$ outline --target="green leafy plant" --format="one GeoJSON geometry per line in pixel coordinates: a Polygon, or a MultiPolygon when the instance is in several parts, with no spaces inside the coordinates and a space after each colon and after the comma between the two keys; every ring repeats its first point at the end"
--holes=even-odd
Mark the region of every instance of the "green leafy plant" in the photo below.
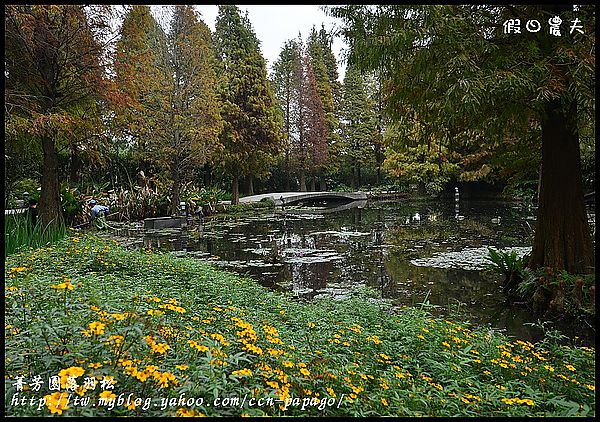
{"type": "Polygon", "coordinates": [[[54,243],[65,236],[67,230],[65,224],[44,226],[40,220],[35,226],[29,221],[27,213],[23,214],[11,215],[5,217],[5,256],[9,255],[28,247],[35,248],[54,243]]]}
{"type": "Polygon", "coordinates": [[[509,252],[497,251],[492,248],[488,248],[488,255],[483,258],[491,262],[485,266],[487,269],[499,272],[507,276],[514,274],[520,274],[523,272],[525,265],[525,258],[518,256],[517,252],[513,250],[509,252]]]}
{"type": "Polygon", "coordinates": [[[501,273],[505,275],[504,290],[507,293],[513,293],[523,279],[523,273],[526,263],[526,257],[519,257],[516,251],[512,250],[510,252],[498,251],[488,247],[488,255],[483,258],[490,262],[485,269],[501,273]]]}
{"type": "Polygon", "coordinates": [[[202,207],[205,214],[209,215],[215,213],[217,204],[221,201],[225,200],[227,196],[226,192],[218,188],[213,187],[209,188],[203,188],[189,196],[189,199],[193,201],[196,205],[202,207]]]}

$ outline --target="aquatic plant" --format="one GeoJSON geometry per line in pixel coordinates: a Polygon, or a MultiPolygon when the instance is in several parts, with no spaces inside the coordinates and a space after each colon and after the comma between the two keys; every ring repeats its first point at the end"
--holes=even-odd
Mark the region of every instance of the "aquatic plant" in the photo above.
{"type": "Polygon", "coordinates": [[[498,272],[505,275],[504,291],[508,293],[512,293],[523,279],[523,272],[527,261],[527,256],[520,257],[514,249],[509,252],[503,251],[498,251],[488,247],[488,255],[483,258],[490,262],[486,267],[489,270],[498,272]]]}

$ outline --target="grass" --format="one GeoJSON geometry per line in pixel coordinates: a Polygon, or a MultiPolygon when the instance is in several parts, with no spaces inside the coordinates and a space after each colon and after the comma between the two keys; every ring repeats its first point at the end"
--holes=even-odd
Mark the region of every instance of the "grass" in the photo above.
{"type": "Polygon", "coordinates": [[[14,253],[22,248],[31,247],[36,248],[51,244],[64,237],[67,230],[64,224],[44,226],[40,221],[34,226],[29,222],[26,214],[17,214],[5,216],[5,256],[14,253]]]}
{"type": "Polygon", "coordinates": [[[393,314],[368,300],[369,290],[359,291],[346,301],[318,300],[308,304],[297,303],[284,294],[269,291],[252,281],[211,267],[201,261],[150,250],[131,251],[103,238],[72,235],[49,247],[19,252],[6,258],[5,349],[5,414],[12,416],[81,416],[243,416],[595,416],[595,349],[561,345],[551,336],[537,344],[511,339],[499,332],[431,316],[426,310],[408,307],[393,314]],[[14,397],[45,397],[43,405],[10,405],[14,397]],[[49,390],[47,379],[56,375],[61,391],[49,390]],[[19,393],[14,385],[20,376],[28,387],[19,393]],[[227,406],[215,406],[214,399],[231,400],[227,406]],[[92,399],[87,405],[75,405],[74,399],[92,399]],[[273,400],[272,406],[267,402],[251,405],[251,399],[273,400]],[[45,380],[38,392],[35,377],[45,380]],[[234,400],[244,401],[244,405],[232,406],[234,400]],[[105,397],[104,407],[98,400],[105,397]]]}

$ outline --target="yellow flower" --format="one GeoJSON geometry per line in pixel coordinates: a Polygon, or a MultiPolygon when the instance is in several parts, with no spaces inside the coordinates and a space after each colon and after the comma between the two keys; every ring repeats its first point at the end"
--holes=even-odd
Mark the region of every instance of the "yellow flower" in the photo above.
{"type": "Polygon", "coordinates": [[[173,383],[171,384],[176,384],[177,382],[175,375],[171,373],[167,372],[161,373],[157,371],[153,373],[153,377],[159,385],[159,386],[163,388],[167,388],[169,386],[169,382],[173,383]]]}
{"type": "Polygon", "coordinates": [[[188,343],[190,346],[191,347],[201,352],[205,352],[209,350],[209,349],[207,346],[200,344],[193,340],[189,340],[188,343]]]}
{"type": "Polygon", "coordinates": [[[55,285],[50,286],[51,288],[59,290],[59,289],[63,289],[74,290],[74,286],[69,282],[71,281],[66,281],[66,282],[55,285]]]}
{"type": "Polygon", "coordinates": [[[107,391],[103,391],[98,397],[102,399],[107,403],[112,400],[116,399],[116,395],[110,391],[106,390],[107,391]]]}
{"type": "Polygon", "coordinates": [[[310,328],[314,328],[315,326],[315,324],[311,322],[307,322],[307,324],[309,327],[310,328]]]}
{"type": "Polygon", "coordinates": [[[294,366],[294,363],[290,361],[285,361],[281,363],[286,367],[290,368],[294,366]]]}
{"type": "Polygon", "coordinates": [[[249,377],[253,375],[252,371],[250,369],[246,368],[239,370],[237,370],[232,372],[233,375],[239,377],[249,377]]]}
{"type": "Polygon", "coordinates": [[[75,390],[76,393],[81,396],[84,396],[87,391],[87,389],[83,387],[85,386],[80,385],[82,386],[78,386],[75,390]]]}
{"type": "Polygon", "coordinates": [[[68,394],[59,392],[52,393],[54,394],[44,396],[46,401],[46,405],[52,414],[57,413],[61,416],[63,411],[69,408],[67,404],[68,394]]]}
{"type": "Polygon", "coordinates": [[[333,397],[337,397],[333,389],[329,387],[326,388],[326,389],[330,396],[333,397]]]}
{"type": "Polygon", "coordinates": [[[176,365],[176,368],[182,371],[188,370],[189,366],[184,364],[182,365],[176,365]]]}
{"type": "Polygon", "coordinates": [[[385,398],[381,398],[381,401],[383,405],[387,407],[388,405],[389,407],[389,405],[386,399],[385,398]]]}
{"type": "Polygon", "coordinates": [[[372,341],[376,344],[380,344],[383,342],[376,336],[368,336],[367,339],[367,341],[372,341]]]}
{"type": "Polygon", "coordinates": [[[177,410],[176,415],[176,416],[183,417],[200,417],[205,416],[204,414],[198,411],[192,409],[188,410],[188,409],[181,408],[177,410]]]}
{"type": "Polygon", "coordinates": [[[300,371],[303,375],[308,376],[310,375],[310,371],[305,368],[301,368],[300,371]]]}
{"type": "Polygon", "coordinates": [[[519,403],[528,405],[529,406],[534,406],[534,402],[530,399],[523,399],[519,401],[519,403]]]}
{"type": "Polygon", "coordinates": [[[587,388],[592,391],[595,391],[595,387],[594,385],[584,384],[586,388],[587,388]]]}
{"type": "Polygon", "coordinates": [[[61,370],[58,374],[62,377],[64,375],[69,376],[73,376],[77,377],[81,376],[85,374],[85,370],[81,367],[77,366],[78,367],[70,367],[66,369],[61,370]]]}
{"type": "Polygon", "coordinates": [[[139,381],[145,382],[150,375],[150,373],[146,371],[142,371],[144,372],[136,372],[135,375],[132,374],[133,377],[134,375],[139,381]]]}
{"type": "Polygon", "coordinates": [[[88,366],[93,369],[96,369],[102,367],[102,364],[100,363],[90,363],[88,366]]]}
{"type": "Polygon", "coordinates": [[[100,335],[105,333],[104,332],[105,324],[96,321],[89,324],[89,332],[92,334],[100,335]]]}

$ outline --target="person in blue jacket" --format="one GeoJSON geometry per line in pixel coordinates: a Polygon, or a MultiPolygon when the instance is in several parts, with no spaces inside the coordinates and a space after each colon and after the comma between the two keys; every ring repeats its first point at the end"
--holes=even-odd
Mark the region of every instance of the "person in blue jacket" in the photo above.
{"type": "Polygon", "coordinates": [[[101,205],[96,203],[93,199],[88,202],[92,206],[91,211],[91,215],[92,221],[97,228],[103,230],[109,227],[106,222],[106,218],[109,213],[109,207],[101,205]]]}

